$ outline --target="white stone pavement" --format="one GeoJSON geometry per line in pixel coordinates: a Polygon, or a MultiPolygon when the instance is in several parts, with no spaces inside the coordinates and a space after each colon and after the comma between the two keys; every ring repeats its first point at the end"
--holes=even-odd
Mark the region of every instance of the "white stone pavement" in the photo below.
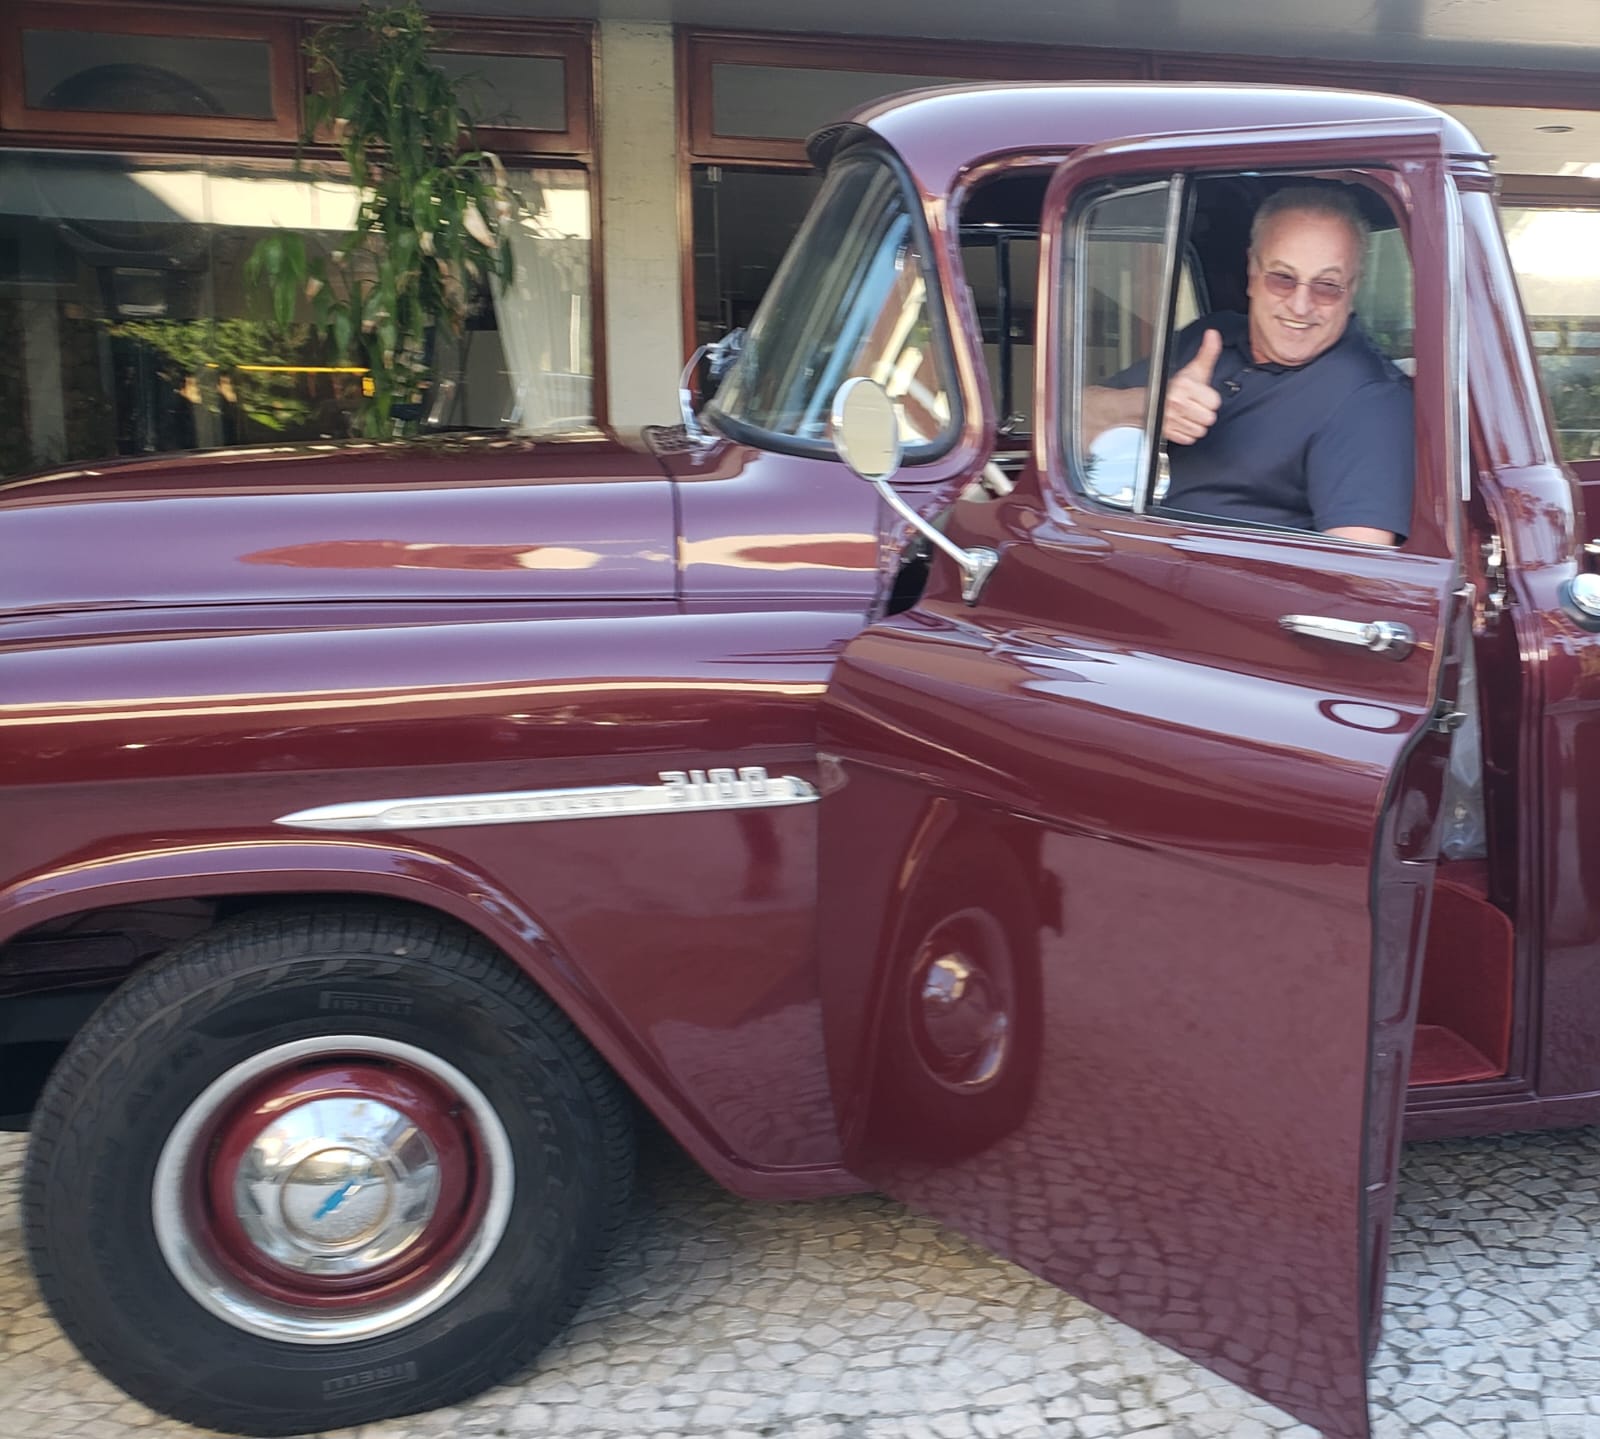
{"type": "MultiPolygon", "coordinates": [[[[1049,1436],[1053,1439],[1315,1439],[1312,1431],[1031,1277],[879,1197],[780,1205],[749,1204],[723,1194],[682,1158],[664,1150],[647,1155],[635,1217],[605,1281],[569,1331],[522,1380],[455,1409],[343,1431],[345,1439],[573,1435],[610,1439],[950,1439],[1049,1436]]],[[[1372,1372],[1376,1439],[1600,1439],[1600,1132],[1432,1144],[1407,1150],[1388,1295],[1386,1338],[1372,1372]]],[[[198,1433],[125,1399],[84,1364],[44,1312],[20,1249],[15,1199],[22,1141],[0,1137],[0,1434],[9,1439],[176,1439],[198,1433]]]]}

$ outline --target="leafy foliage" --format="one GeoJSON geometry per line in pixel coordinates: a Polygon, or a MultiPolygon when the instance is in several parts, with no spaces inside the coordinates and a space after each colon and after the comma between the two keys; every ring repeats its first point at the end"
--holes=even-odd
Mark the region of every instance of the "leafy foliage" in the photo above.
{"type": "Polygon", "coordinates": [[[107,327],[111,336],[141,341],[159,354],[161,374],[189,400],[219,414],[224,401],[235,403],[255,423],[274,432],[305,421],[313,408],[297,391],[293,352],[278,328],[245,318],[215,320],[149,320],[120,322],[107,327]]]}
{"type": "Polygon", "coordinates": [[[509,241],[497,231],[513,214],[513,196],[497,158],[473,147],[471,126],[456,83],[429,59],[435,35],[417,0],[385,7],[366,0],[353,19],[318,29],[305,45],[315,88],[305,107],[308,139],[330,133],[363,196],[354,229],[327,260],[309,255],[303,235],[284,229],[265,236],[247,261],[246,278],[265,289],[276,324],[287,331],[308,300],[311,329],[328,343],[336,361],[365,366],[371,380],[357,426],[371,438],[395,434],[405,406],[414,402],[427,375],[429,330],[441,324],[459,332],[475,289],[487,279],[509,282],[513,265],[509,241]]]}
{"type": "Polygon", "coordinates": [[[1583,460],[1600,456],[1600,359],[1591,354],[1575,356],[1541,356],[1540,369],[1552,403],[1563,460],[1583,460]]]}

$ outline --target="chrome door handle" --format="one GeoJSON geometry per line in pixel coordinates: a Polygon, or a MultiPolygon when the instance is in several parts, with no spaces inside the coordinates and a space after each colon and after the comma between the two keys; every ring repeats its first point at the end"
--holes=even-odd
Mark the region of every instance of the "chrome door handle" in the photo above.
{"type": "Polygon", "coordinates": [[[1309,637],[1358,646],[1395,659],[1406,657],[1415,646],[1415,635],[1408,625],[1386,621],[1352,621],[1320,616],[1291,614],[1280,617],[1279,624],[1291,632],[1309,637]]]}

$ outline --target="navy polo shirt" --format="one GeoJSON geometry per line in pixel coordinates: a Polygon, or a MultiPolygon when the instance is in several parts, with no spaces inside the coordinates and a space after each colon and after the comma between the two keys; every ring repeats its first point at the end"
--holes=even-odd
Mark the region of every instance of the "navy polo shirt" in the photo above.
{"type": "MultiPolygon", "coordinates": [[[[1391,531],[1403,539],[1410,527],[1414,473],[1413,403],[1410,382],[1374,345],[1353,314],[1336,344],[1300,367],[1256,362],[1251,353],[1247,315],[1220,311],[1189,324],[1174,337],[1171,369],[1178,369],[1196,357],[1206,329],[1216,329],[1224,342],[1211,381],[1222,399],[1215,423],[1197,443],[1167,445],[1171,481],[1161,509],[1320,531],[1353,524],[1391,531]]],[[[1134,388],[1147,383],[1148,361],[1102,382],[1107,388],[1134,388]]]]}

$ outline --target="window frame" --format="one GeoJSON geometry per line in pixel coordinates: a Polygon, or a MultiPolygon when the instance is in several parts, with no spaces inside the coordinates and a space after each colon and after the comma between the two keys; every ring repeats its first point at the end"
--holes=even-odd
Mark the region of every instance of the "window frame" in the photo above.
{"type": "Polygon", "coordinates": [[[300,50],[300,23],[291,12],[278,17],[255,13],[230,17],[213,7],[204,10],[154,6],[134,9],[64,0],[23,0],[0,10],[0,127],[9,142],[45,135],[102,140],[113,146],[137,140],[295,141],[299,137],[304,70],[300,50]],[[99,33],[253,41],[268,45],[273,114],[269,117],[191,116],[139,112],[41,109],[27,104],[23,42],[25,32],[42,30],[66,34],[93,32],[99,33]]]}
{"type": "Polygon", "coordinates": [[[443,15],[432,17],[439,40],[433,51],[454,56],[478,54],[561,60],[564,71],[566,125],[562,129],[552,130],[510,125],[476,124],[474,128],[488,150],[541,157],[588,158],[592,155],[594,134],[594,61],[593,26],[587,22],[552,22],[517,26],[443,15]]]}
{"type": "MultiPolygon", "coordinates": [[[[1349,167],[1230,170],[1207,166],[1177,167],[1169,171],[1130,171],[1124,176],[1108,176],[1076,192],[1063,229],[1072,239],[1063,252],[1055,279],[1072,316],[1071,337],[1051,336],[1051,343],[1058,347],[1061,381],[1070,387],[1070,403],[1058,405],[1062,413],[1051,438],[1061,462],[1047,467],[1046,488],[1056,496],[1104,516],[1130,516],[1174,527],[1214,526],[1224,531],[1311,540],[1369,551],[1401,550],[1425,540],[1413,553],[1432,553],[1433,539],[1424,539],[1430,527],[1414,523],[1425,511],[1413,495],[1413,530],[1398,547],[1375,546],[1323,532],[1257,521],[1166,509],[1153,499],[1165,446],[1149,443],[1130,506],[1111,503],[1088,488],[1081,473],[1081,367],[1078,344],[1082,287],[1078,281],[1084,216],[1105,195],[1157,182],[1180,183],[1185,193],[1177,233],[1164,239],[1161,308],[1165,314],[1163,340],[1151,354],[1152,370],[1159,359],[1163,371],[1148,400],[1142,431],[1146,437],[1156,433],[1170,375],[1165,373],[1165,346],[1176,332],[1177,274],[1190,248],[1199,181],[1247,173],[1280,180],[1342,178],[1345,183],[1360,181],[1380,196],[1389,208],[1415,276],[1415,258],[1406,213],[1397,207],[1390,187],[1369,178],[1390,169],[1384,164],[1357,170],[1349,167]]],[[[1205,275],[1200,275],[1197,295],[1205,297],[1205,275]]]]}
{"type": "Polygon", "coordinates": [[[880,44],[806,34],[768,35],[689,28],[679,32],[680,88],[684,95],[683,126],[688,162],[807,163],[806,139],[730,134],[716,131],[713,82],[715,66],[773,66],[871,74],[927,75],[930,85],[948,84],[953,72],[979,82],[990,80],[1137,80],[1149,77],[1147,58],[1136,52],[1084,47],[1031,47],[953,42],[896,40],[880,44]]]}
{"type": "Polygon", "coordinates": [[[1056,279],[1071,306],[1072,328],[1065,372],[1071,403],[1057,406],[1060,453],[1066,458],[1066,473],[1061,477],[1074,498],[1106,513],[1149,516],[1163,446],[1146,442],[1144,462],[1135,477],[1129,505],[1115,504],[1095,492],[1087,483],[1082,442],[1083,346],[1088,288],[1082,281],[1087,255],[1085,228],[1093,208],[1111,196],[1141,189],[1167,191],[1166,213],[1161,241],[1158,322],[1152,341],[1150,372],[1157,382],[1147,386],[1146,412],[1140,429],[1146,437],[1155,432],[1167,390],[1166,353],[1173,335],[1178,292],[1178,270],[1188,250],[1188,232],[1192,223],[1193,173],[1178,171],[1166,174],[1151,174],[1125,181],[1113,179],[1089,187],[1076,195],[1065,226],[1071,242],[1064,246],[1056,279]]]}

